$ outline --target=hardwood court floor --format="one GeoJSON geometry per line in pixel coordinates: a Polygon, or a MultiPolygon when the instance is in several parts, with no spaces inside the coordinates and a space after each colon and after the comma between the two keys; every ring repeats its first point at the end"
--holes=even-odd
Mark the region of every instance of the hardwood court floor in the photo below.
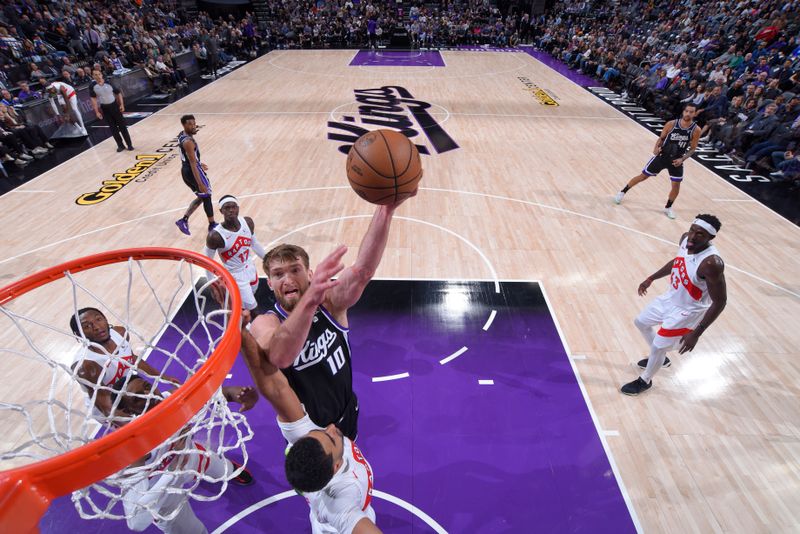
{"type": "MultiPolygon", "coordinates": [[[[196,136],[217,197],[230,192],[242,200],[241,214],[254,217],[261,243],[289,240],[308,248],[313,264],[340,242],[351,246],[347,259],[352,261],[372,210],[347,185],[340,142],[327,139],[328,133],[347,134],[327,122],[361,126],[354,91],[394,87],[381,94],[401,95],[398,86],[423,104],[390,102],[402,109],[425,109],[460,148],[438,153],[424,134],[412,139],[433,153],[423,159],[425,174],[420,193],[399,210],[379,273],[379,277],[541,280],[573,357],[588,395],[642,529],[647,532],[790,532],[800,530],[800,463],[800,333],[795,325],[800,314],[800,230],[693,161],[686,162],[686,177],[673,222],[660,213],[669,187],[665,177],[651,179],[628,194],[623,205],[613,206],[611,196],[648,161],[655,137],[576,85],[523,53],[443,52],[447,67],[348,67],[353,51],[277,51],[269,54],[136,124],[131,131],[139,155],[167,154],[159,171],[141,182],[132,181],[103,202],[82,207],[74,201],[134,164],[133,153],[116,153],[111,139],[0,198],[5,248],[0,261],[0,279],[6,282],[65,259],[132,245],[202,249],[205,225],[200,211],[192,219],[193,236],[182,236],[173,225],[192,196],[181,182],[174,148],[165,145],[180,131],[179,116],[193,112],[203,127],[196,136]],[[631,322],[648,300],[666,288],[662,279],[644,300],[635,295],[638,283],[674,256],[678,240],[697,212],[717,214],[724,226],[715,242],[727,264],[728,307],[694,350],[657,375],[654,388],[641,398],[624,397],[617,388],[638,375],[635,363],[647,350],[631,322]],[[539,105],[522,76],[558,99],[559,107],[539,105]]],[[[39,383],[23,366],[5,370],[0,390],[21,395],[47,387],[49,375],[39,383]]],[[[50,298],[27,303],[34,315],[62,326],[71,304],[50,298]]],[[[120,281],[99,275],[88,279],[113,301],[120,281]]],[[[406,113],[389,110],[388,121],[406,113]]],[[[74,346],[55,346],[68,354],[74,346]]]]}

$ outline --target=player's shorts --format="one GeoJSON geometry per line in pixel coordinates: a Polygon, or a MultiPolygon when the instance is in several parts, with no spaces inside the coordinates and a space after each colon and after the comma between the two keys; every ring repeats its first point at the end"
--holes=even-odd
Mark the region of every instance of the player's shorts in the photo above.
{"type": "MultiPolygon", "coordinates": [[[[196,180],[191,170],[185,166],[182,166],[181,173],[183,181],[195,195],[201,194],[196,180]]],[[[199,169],[200,176],[208,192],[211,193],[211,186],[208,177],[202,169],[199,169]]]]}
{"type": "Polygon", "coordinates": [[[683,336],[693,331],[706,313],[706,309],[688,310],[673,305],[669,292],[658,297],[648,304],[637,318],[638,322],[647,326],[659,326],[654,343],[660,348],[670,349],[675,347],[683,336]]]}
{"type": "Polygon", "coordinates": [[[232,274],[238,285],[242,302],[243,309],[251,310],[255,309],[257,306],[255,295],[259,282],[258,274],[254,266],[251,264],[250,268],[243,271],[232,274]]]}
{"type": "Polygon", "coordinates": [[[677,167],[672,164],[672,160],[668,157],[661,155],[652,157],[642,171],[642,173],[648,176],[652,176],[656,175],[664,169],[668,169],[670,179],[675,182],[679,182],[683,180],[683,165],[677,167]]]}

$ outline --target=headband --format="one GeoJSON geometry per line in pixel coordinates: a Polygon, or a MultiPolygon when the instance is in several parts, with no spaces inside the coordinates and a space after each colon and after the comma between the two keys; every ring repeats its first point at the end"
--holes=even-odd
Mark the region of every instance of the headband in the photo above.
{"type": "Polygon", "coordinates": [[[235,196],[229,195],[228,195],[221,198],[218,205],[220,209],[221,208],[226,204],[231,202],[237,205],[238,207],[239,203],[235,196]]]}
{"type": "Polygon", "coordinates": [[[712,236],[715,236],[717,233],[716,229],[710,224],[704,220],[698,218],[693,221],[693,223],[691,224],[699,226],[702,228],[712,236]]]}

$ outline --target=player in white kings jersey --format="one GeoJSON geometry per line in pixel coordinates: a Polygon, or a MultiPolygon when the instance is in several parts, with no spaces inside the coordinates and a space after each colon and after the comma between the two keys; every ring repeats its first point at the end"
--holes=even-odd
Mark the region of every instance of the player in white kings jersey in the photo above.
{"type": "Polygon", "coordinates": [[[370,504],[373,490],[373,475],[371,467],[354,442],[348,439],[333,423],[324,428],[314,424],[308,416],[284,374],[275,367],[246,328],[242,328],[242,353],[256,385],[276,411],[278,424],[284,437],[291,444],[286,456],[285,469],[287,479],[294,489],[302,494],[309,504],[312,534],[373,534],[382,532],[375,526],[376,515],[370,504]]]}
{"type": "Polygon", "coordinates": [[[726,305],[727,294],[723,262],[716,249],[711,243],[721,227],[720,221],[714,215],[702,214],[696,216],[688,232],[682,235],[678,255],[639,285],[638,294],[643,297],[654,280],[670,275],[668,291],[651,302],[633,322],[650,346],[649,356],[637,363],[644,371],[638,379],[622,386],[621,391],[629,395],[637,395],[652,387],[652,378],[662,366],[669,367],[671,363],[665,353],[679,345],[679,354],[693,350],[700,336],[718,317],[726,305]],[[661,326],[654,332],[654,326],[661,326]]]}
{"type": "Polygon", "coordinates": [[[255,295],[259,281],[257,270],[251,259],[251,250],[260,258],[264,258],[265,250],[255,237],[253,220],[249,217],[239,217],[239,202],[233,195],[225,195],[220,199],[218,205],[225,220],[208,233],[204,253],[212,260],[219,251],[222,263],[236,281],[239,288],[244,310],[254,310],[257,306],[255,295]]]}

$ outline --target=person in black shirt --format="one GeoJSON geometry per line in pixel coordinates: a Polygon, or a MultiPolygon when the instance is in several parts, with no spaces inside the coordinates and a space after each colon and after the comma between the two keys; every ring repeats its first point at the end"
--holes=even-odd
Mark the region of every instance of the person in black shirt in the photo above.
{"type": "MultiPolygon", "coordinates": [[[[345,269],[342,259],[348,248],[340,246],[320,263],[314,271],[310,270],[308,254],[299,246],[281,244],[264,255],[264,269],[277,301],[274,310],[255,318],[250,330],[263,351],[261,370],[268,373],[280,367],[314,424],[323,427],[333,423],[352,441],[357,436],[358,402],[352,387],[351,355],[348,340],[347,310],[356,303],[377,269],[385,248],[393,215],[401,201],[392,205],[378,206],[361,244],[355,264],[345,269]],[[330,279],[341,271],[337,280],[330,279]]],[[[268,399],[270,393],[261,391],[268,399]]]]}

